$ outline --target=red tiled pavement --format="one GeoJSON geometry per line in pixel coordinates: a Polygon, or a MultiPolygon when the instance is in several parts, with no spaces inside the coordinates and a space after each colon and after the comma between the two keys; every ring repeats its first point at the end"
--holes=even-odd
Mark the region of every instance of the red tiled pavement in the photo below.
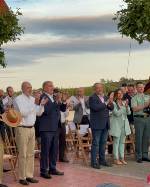
{"type": "MultiPolygon", "coordinates": [[[[142,180],[126,177],[122,177],[105,173],[101,171],[97,171],[93,169],[82,167],[76,166],[78,165],[68,164],[58,164],[58,168],[66,173],[65,174],[64,176],[53,176],[53,178],[49,180],[44,179],[39,177],[39,165],[40,164],[36,163],[35,170],[35,175],[39,182],[38,184],[33,184],[29,186],[34,187],[34,186],[39,187],[95,187],[99,184],[108,183],[112,183],[118,185],[122,187],[144,187],[145,182],[142,180]]],[[[14,181],[12,176],[9,175],[11,174],[5,174],[4,177],[4,182],[8,184],[9,186],[10,187],[22,187],[22,185],[20,185],[14,181]]]]}

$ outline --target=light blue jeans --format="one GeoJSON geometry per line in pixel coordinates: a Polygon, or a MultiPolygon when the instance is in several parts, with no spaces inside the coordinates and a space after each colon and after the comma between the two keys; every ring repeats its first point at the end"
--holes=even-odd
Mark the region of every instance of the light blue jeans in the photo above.
{"type": "Polygon", "coordinates": [[[114,159],[117,160],[121,159],[122,161],[124,158],[124,152],[125,142],[125,138],[126,138],[124,130],[123,129],[120,135],[120,137],[113,137],[113,151],[114,159]]]}

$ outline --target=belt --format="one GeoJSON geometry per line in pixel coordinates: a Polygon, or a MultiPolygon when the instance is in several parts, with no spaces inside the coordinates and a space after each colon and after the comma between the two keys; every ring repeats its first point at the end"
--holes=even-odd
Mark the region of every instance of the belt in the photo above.
{"type": "Polygon", "coordinates": [[[150,115],[146,114],[148,115],[134,115],[134,117],[141,118],[146,118],[150,116],[150,115]]]}
{"type": "Polygon", "coordinates": [[[28,128],[33,128],[35,126],[19,126],[17,127],[28,128]]]}

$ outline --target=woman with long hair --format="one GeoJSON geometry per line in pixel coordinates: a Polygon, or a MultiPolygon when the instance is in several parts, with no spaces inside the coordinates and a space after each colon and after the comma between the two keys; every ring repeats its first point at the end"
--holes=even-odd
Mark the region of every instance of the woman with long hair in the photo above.
{"type": "Polygon", "coordinates": [[[114,98],[114,109],[112,113],[111,119],[110,130],[110,135],[113,136],[113,149],[114,163],[117,165],[126,165],[127,163],[124,159],[124,148],[125,140],[127,135],[131,134],[131,132],[127,116],[128,115],[131,113],[130,109],[128,105],[128,100],[123,100],[123,94],[121,90],[122,89],[119,89],[115,91],[114,98]]]}

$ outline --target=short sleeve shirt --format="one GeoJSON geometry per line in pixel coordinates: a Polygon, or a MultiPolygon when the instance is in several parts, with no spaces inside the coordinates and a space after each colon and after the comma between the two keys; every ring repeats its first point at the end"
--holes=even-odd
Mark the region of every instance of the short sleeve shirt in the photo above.
{"type": "MultiPolygon", "coordinates": [[[[150,97],[149,95],[141,94],[137,94],[132,98],[131,102],[131,106],[132,108],[135,107],[142,105],[143,105],[147,102],[149,101],[150,97]]],[[[135,112],[133,113],[136,115],[144,115],[144,113],[142,109],[141,111],[135,112]]]]}

